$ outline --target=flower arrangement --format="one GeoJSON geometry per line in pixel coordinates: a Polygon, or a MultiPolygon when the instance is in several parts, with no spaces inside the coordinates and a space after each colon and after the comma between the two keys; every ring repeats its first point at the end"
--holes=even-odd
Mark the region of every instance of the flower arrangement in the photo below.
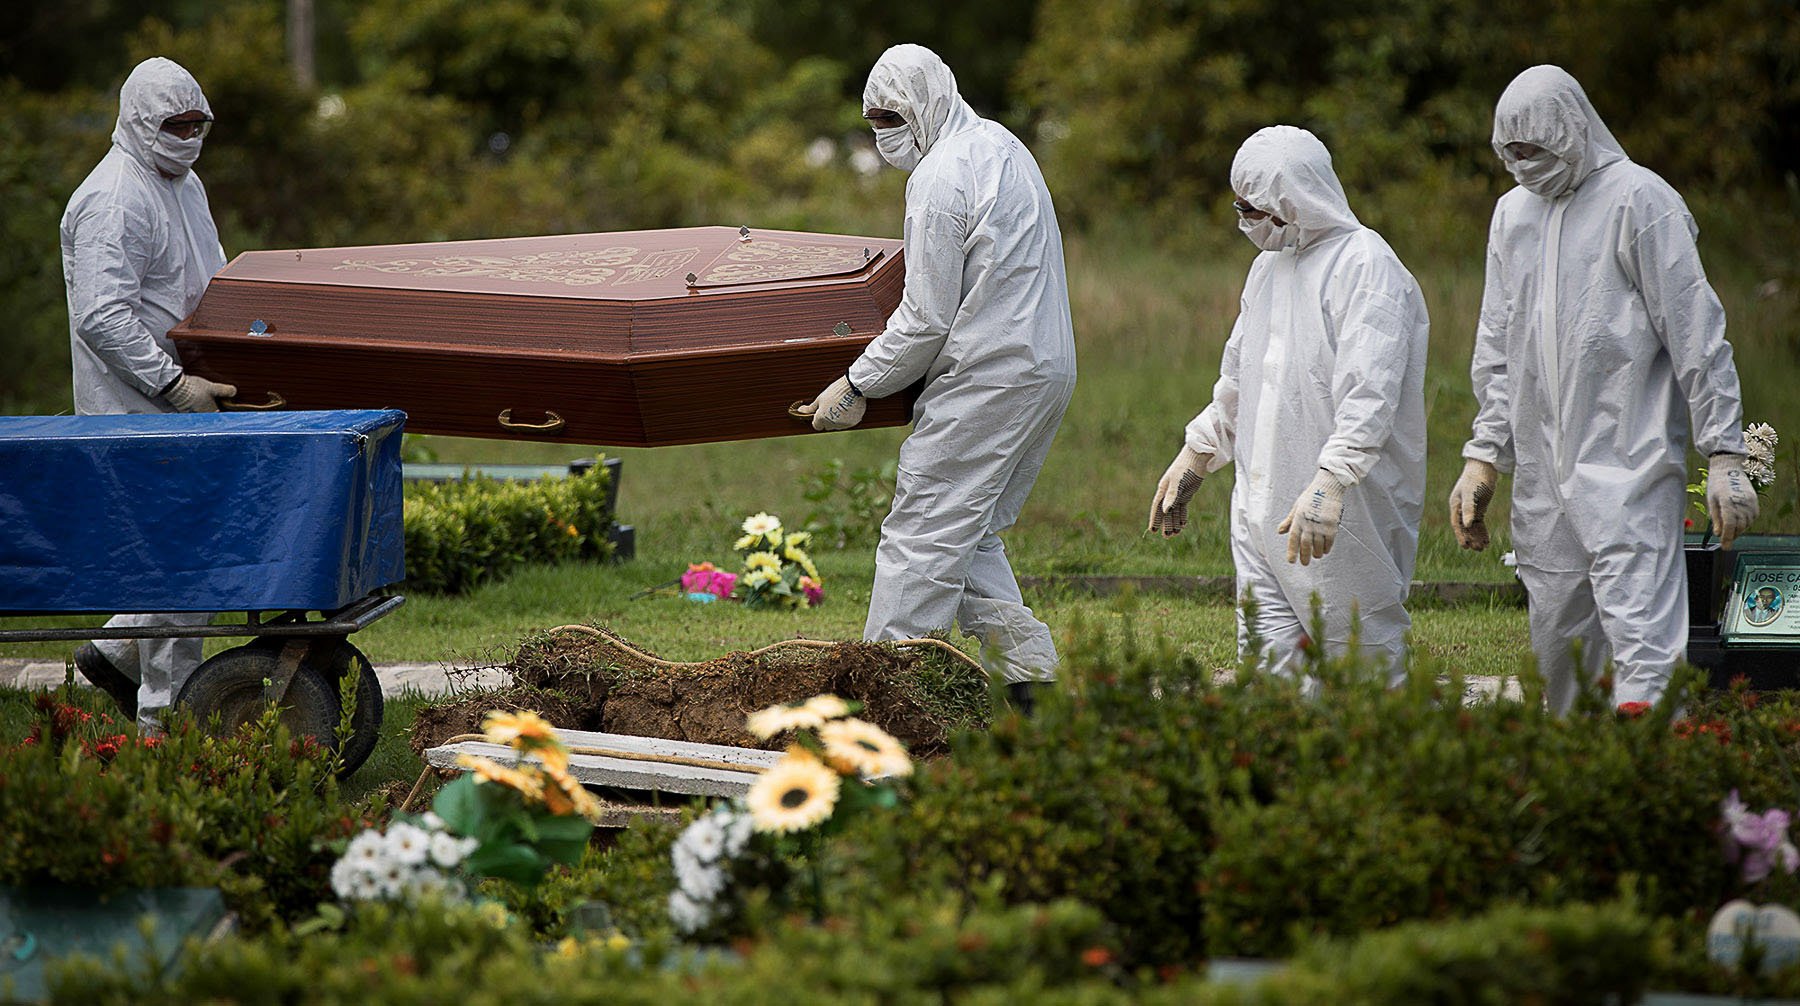
{"type": "Polygon", "coordinates": [[[914,767],[900,742],[873,724],[852,717],[853,705],[836,696],[819,695],[800,703],[771,706],[749,716],[747,728],[762,740],[792,732],[795,740],[783,757],[754,783],[742,801],[717,808],[692,822],[677,840],[670,854],[678,885],[669,898],[669,916],[678,931],[689,936],[728,920],[741,909],[741,889],[754,883],[785,880],[785,863],[800,855],[809,860],[815,918],[824,912],[817,846],[824,834],[841,828],[854,814],[897,805],[899,781],[910,775],[914,767]]]}
{"type": "Polygon", "coordinates": [[[1772,808],[1760,814],[1750,812],[1735,789],[1721,802],[1720,838],[1727,862],[1741,866],[1743,880],[1748,884],[1755,884],[1770,876],[1777,864],[1785,874],[1794,874],[1800,867],[1800,851],[1789,838],[1790,814],[1778,808],[1772,808]]]}
{"type": "Polygon", "coordinates": [[[739,574],[718,570],[711,561],[690,565],[680,579],[681,591],[691,600],[708,602],[720,599],[730,599],[739,579],[739,574]]]}
{"type": "MultiPolygon", "coordinates": [[[[1753,423],[1745,428],[1746,459],[1743,468],[1755,491],[1761,495],[1776,479],[1774,448],[1779,444],[1779,436],[1773,427],[1766,423],[1753,423]]],[[[1697,481],[1687,485],[1687,491],[1701,521],[1709,521],[1706,499],[1707,468],[1697,468],[1697,481]]],[[[1695,519],[1690,517],[1685,523],[1688,528],[1694,527],[1695,519]]]]}
{"type": "Polygon", "coordinates": [[[428,896],[455,901],[465,898],[468,889],[459,872],[465,860],[480,845],[475,839],[453,835],[439,816],[429,812],[416,821],[400,819],[385,830],[370,828],[355,836],[330,872],[331,887],[342,901],[412,901],[428,896]]]}
{"type": "Polygon", "coordinates": [[[824,582],[806,549],[812,539],[807,531],[785,532],[778,516],[760,512],[745,519],[741,526],[744,533],[733,546],[743,556],[744,570],[738,583],[740,599],[749,607],[773,606],[808,607],[822,603],[824,582]]]}

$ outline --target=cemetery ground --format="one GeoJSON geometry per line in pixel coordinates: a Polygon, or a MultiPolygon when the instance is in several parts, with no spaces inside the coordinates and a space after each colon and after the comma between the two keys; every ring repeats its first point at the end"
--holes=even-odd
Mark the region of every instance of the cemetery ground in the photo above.
{"type": "MultiPolygon", "coordinates": [[[[236,857],[206,844],[206,814],[229,814],[186,785],[165,804],[133,803],[118,775],[150,756],[140,751],[104,770],[36,760],[16,745],[46,717],[25,692],[0,692],[0,744],[13,752],[0,803],[35,772],[66,773],[68,800],[49,801],[38,844],[0,840],[0,882],[113,875],[78,858],[125,854],[156,860],[164,882],[220,882],[245,920],[244,932],[189,957],[178,974],[102,962],[59,971],[58,1002],[426,1002],[442,996],[552,1002],[956,1001],[1286,1003],[1534,1001],[1552,1003],[1630,1002],[1647,988],[1770,995],[1800,993],[1800,974],[1757,977],[1704,964],[1704,922],[1730,897],[1795,904],[1800,881],[1778,869],[1752,882],[1720,853],[1721,804],[1734,789],[1756,811],[1800,802],[1800,708],[1789,694],[1710,693],[1628,720],[1596,707],[1556,721],[1517,702],[1460,702],[1465,679],[1519,674],[1527,652],[1523,607],[1503,600],[1414,604],[1415,683],[1391,693],[1358,681],[1354,667],[1322,667],[1330,699],[1307,703],[1277,682],[1224,680],[1234,664],[1233,612],[1224,598],[1141,591],[1091,597],[1080,576],[1224,576],[1229,471],[1202,486],[1188,531],[1170,542],[1142,533],[1151,489],[1212,386],[1249,252],[1181,255],[1099,235],[1068,241],[1082,375],[1059,441],[1007,550],[1068,658],[1066,697],[1027,722],[1002,714],[917,770],[897,807],[851,820],[741,884],[735,912],[702,939],[681,940],[669,922],[672,828],[651,823],[592,849],[536,887],[486,881],[477,907],[415,912],[370,905],[335,915],[325,872],[351,832],[334,824],[311,840],[236,857]],[[1293,958],[1285,974],[1258,988],[1205,983],[1203,961],[1224,957],[1293,958]],[[175,828],[171,846],[151,848],[142,829],[85,821],[77,808],[89,792],[175,828]],[[582,904],[605,903],[606,925],[583,929],[582,904]]],[[[528,567],[458,597],[410,596],[401,611],[352,637],[376,664],[437,661],[461,667],[503,664],[523,640],[559,624],[600,623],[667,659],[700,660],[786,638],[853,639],[861,633],[883,500],[849,487],[878,485],[904,431],[878,431],[625,452],[618,519],[638,528],[635,561],[528,567]],[[758,511],[831,530],[813,543],[827,596],[819,609],[758,611],[643,593],[704,559],[731,568],[739,522],[758,511]]],[[[1457,551],[1442,512],[1472,411],[1466,368],[1481,280],[1478,257],[1415,257],[1435,322],[1426,390],[1431,439],[1417,580],[1508,585],[1505,492],[1490,515],[1497,542],[1487,554],[1457,551]]],[[[1796,293],[1703,239],[1745,381],[1746,421],[1769,421],[1785,436],[1758,532],[1794,532],[1800,409],[1793,400],[1796,293]]],[[[392,699],[378,752],[342,784],[303,773],[268,779],[267,819],[381,823],[420,767],[406,734],[425,697],[392,699]]],[[[584,446],[428,439],[414,452],[451,463],[560,463],[594,453],[584,446]]],[[[61,659],[64,643],[0,646],[0,659],[61,659]]],[[[174,745],[199,765],[232,752],[174,745]]],[[[99,714],[105,699],[80,689],[72,702],[99,714]]]]}

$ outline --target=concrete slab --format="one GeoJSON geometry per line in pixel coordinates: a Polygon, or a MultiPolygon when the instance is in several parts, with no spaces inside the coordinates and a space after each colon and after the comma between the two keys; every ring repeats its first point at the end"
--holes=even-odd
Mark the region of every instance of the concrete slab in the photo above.
{"type": "MultiPolygon", "coordinates": [[[[760,769],[770,767],[783,756],[780,752],[622,735],[566,730],[558,732],[575,752],[570,757],[570,772],[584,784],[687,796],[734,797],[746,793],[760,769]],[[619,752],[693,759],[745,766],[743,771],[603,755],[578,753],[580,748],[597,748],[619,752]]],[[[424,754],[429,764],[441,768],[453,768],[457,754],[468,753],[511,765],[517,761],[517,753],[508,746],[471,741],[428,749],[424,754]]]]}

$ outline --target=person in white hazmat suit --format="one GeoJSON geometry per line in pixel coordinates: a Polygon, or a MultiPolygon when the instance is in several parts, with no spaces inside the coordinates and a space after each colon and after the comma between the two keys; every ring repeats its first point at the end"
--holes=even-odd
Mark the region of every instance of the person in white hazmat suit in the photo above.
{"type": "Polygon", "coordinates": [[[1404,676],[1404,643],[1411,622],[1405,604],[1414,564],[1424,485],[1426,435],[1422,388],[1430,322],[1419,286],[1383,238],[1354,216],[1324,145],[1311,132],[1288,125],[1256,131],[1241,147],[1230,170],[1240,228],[1261,251],[1251,266],[1210,404],[1186,426],[1184,445],[1155,488],[1149,529],[1173,537],[1186,525],[1188,504],[1205,475],[1236,462],[1230,509],[1231,547],[1236,573],[1240,652],[1257,636],[1267,648],[1256,655],[1278,673],[1297,674],[1302,650],[1311,641],[1333,656],[1348,649],[1354,626],[1362,652],[1382,664],[1393,683],[1404,676]],[[1325,640],[1311,640],[1312,599],[1321,601],[1325,640]],[[1244,601],[1253,602],[1255,625],[1247,622],[1244,601]]]}
{"type": "Polygon", "coordinates": [[[1757,515],[1757,501],[1743,467],[1740,389],[1721,305],[1705,277],[1696,246],[1697,228],[1680,196],[1655,173],[1629,160],[1575,79],[1559,67],[1537,66],[1520,73],[1498,100],[1492,136],[1494,149],[1519,185],[1499,199],[1490,228],[1484,292],[1471,368],[1478,413],[1463,453],[1467,463],[1448,500],[1452,525],[1463,548],[1484,549],[1490,541],[1484,517],[1501,471],[1513,473],[1511,530],[1519,575],[1528,591],[1530,635],[1552,711],[1567,712],[1578,693],[1574,642],[1595,678],[1609,657],[1616,667],[1612,701],[1621,704],[1659,700],[1687,644],[1687,593],[1681,552],[1689,424],[1700,453],[1710,458],[1706,500],[1714,528],[1727,546],[1757,515]]]}
{"type": "Polygon", "coordinates": [[[953,74],[935,53],[915,44],[887,49],[870,72],[862,101],[880,152],[889,163],[909,172],[904,223],[905,286],[900,306],[849,370],[806,407],[817,430],[847,429],[861,420],[868,398],[880,398],[923,381],[910,436],[901,445],[894,502],[882,527],[865,638],[876,640],[915,637],[956,624],[983,643],[1017,704],[1029,712],[1032,690],[1053,680],[1058,658],[1050,631],[1024,603],[999,535],[1015,522],[1044,463],[1074,387],[1076,362],[1060,232],[1049,192],[1029,150],[1003,126],[978,116],[959,94],[953,74]]]}
{"type": "MultiPolygon", "coordinates": [[[[119,114],[108,153],[75,191],[61,220],[61,245],[69,314],[75,411],[84,415],[218,411],[217,399],[233,396],[237,389],[184,372],[167,331],[194,309],[209,279],[226,262],[203,185],[192,169],[212,122],[211,109],[195,78],[175,62],[157,56],[135,66],[121,88],[119,114]]],[[[202,658],[200,639],[103,640],[77,648],[75,666],[147,728],[157,729],[157,714],[169,704],[202,658]]],[[[106,626],[202,625],[213,616],[202,613],[116,616],[106,626]]]]}

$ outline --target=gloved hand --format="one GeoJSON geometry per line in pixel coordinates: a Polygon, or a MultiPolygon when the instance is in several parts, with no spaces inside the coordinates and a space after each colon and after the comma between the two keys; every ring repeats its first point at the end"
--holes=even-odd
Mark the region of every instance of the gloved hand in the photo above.
{"type": "Polygon", "coordinates": [[[862,419],[866,411],[867,400],[850,382],[846,373],[831,384],[808,405],[800,407],[797,411],[804,415],[811,415],[814,430],[823,431],[843,430],[856,426],[862,419]]]}
{"type": "Polygon", "coordinates": [[[1497,469],[1489,462],[1471,459],[1466,461],[1464,470],[1454,486],[1449,498],[1450,522],[1458,543],[1463,549],[1479,551],[1485,550],[1490,542],[1489,531],[1485,524],[1485,514],[1496,489],[1498,477],[1497,469]]]}
{"type": "Polygon", "coordinates": [[[1722,547],[1729,548],[1735,538],[1744,532],[1759,514],[1759,504],[1752,484],[1743,467],[1744,457],[1732,454],[1717,454],[1710,457],[1706,491],[1706,504],[1709,517],[1722,547]]]}
{"type": "Polygon", "coordinates": [[[1341,518],[1344,488],[1335,475],[1321,469],[1311,484],[1296,501],[1288,516],[1277,528],[1277,533],[1288,534],[1287,562],[1298,561],[1307,566],[1312,558],[1326,556],[1332,548],[1341,518]]]}
{"type": "Polygon", "coordinates": [[[1162,533],[1166,538],[1179,534],[1187,523],[1187,504],[1201,485],[1213,456],[1199,453],[1184,445],[1157,484],[1147,530],[1162,533]]]}
{"type": "Polygon", "coordinates": [[[184,373],[163,392],[162,396],[179,411],[184,413],[215,412],[220,411],[217,399],[234,397],[238,390],[234,385],[218,383],[193,375],[184,373]]]}

